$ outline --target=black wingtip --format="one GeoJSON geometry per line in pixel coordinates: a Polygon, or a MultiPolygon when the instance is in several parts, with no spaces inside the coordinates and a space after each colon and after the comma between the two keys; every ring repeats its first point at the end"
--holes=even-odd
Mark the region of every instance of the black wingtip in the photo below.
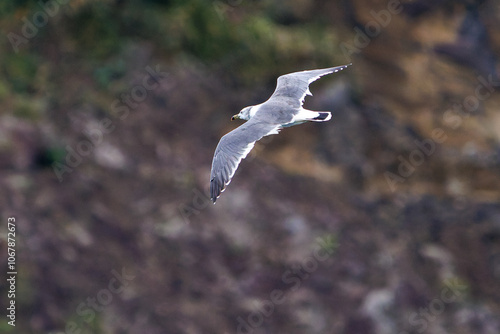
{"type": "Polygon", "coordinates": [[[210,189],[210,194],[211,194],[210,198],[213,203],[214,204],[215,204],[218,197],[218,194],[217,196],[216,191],[212,180],[211,182],[210,189]]]}
{"type": "Polygon", "coordinates": [[[224,189],[223,187],[222,190],[219,184],[216,179],[217,178],[213,178],[210,182],[210,198],[214,205],[224,189]]]}

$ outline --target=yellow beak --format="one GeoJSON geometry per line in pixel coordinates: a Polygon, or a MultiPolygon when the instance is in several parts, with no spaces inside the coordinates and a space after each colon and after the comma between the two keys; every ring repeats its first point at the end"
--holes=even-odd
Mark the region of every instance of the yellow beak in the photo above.
{"type": "Polygon", "coordinates": [[[238,119],[240,119],[239,115],[237,113],[235,116],[234,114],[231,118],[231,121],[238,119]]]}

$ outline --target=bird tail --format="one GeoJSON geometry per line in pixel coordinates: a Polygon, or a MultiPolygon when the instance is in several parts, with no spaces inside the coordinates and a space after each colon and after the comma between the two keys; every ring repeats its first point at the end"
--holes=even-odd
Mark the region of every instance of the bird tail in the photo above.
{"type": "Polygon", "coordinates": [[[281,125],[282,128],[284,128],[304,123],[309,121],[320,122],[329,121],[331,118],[331,112],[326,112],[320,111],[322,112],[308,110],[306,109],[301,109],[298,114],[296,114],[291,122],[286,124],[281,125]]]}
{"type": "Polygon", "coordinates": [[[315,112],[316,114],[316,116],[311,119],[308,120],[313,121],[319,122],[328,121],[330,120],[332,116],[331,117],[331,112],[315,112]]]}

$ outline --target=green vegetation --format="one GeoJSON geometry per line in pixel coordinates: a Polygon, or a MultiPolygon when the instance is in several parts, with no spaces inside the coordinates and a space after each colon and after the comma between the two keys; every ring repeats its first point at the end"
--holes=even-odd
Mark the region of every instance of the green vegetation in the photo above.
{"type": "MultiPolygon", "coordinates": [[[[125,57],[126,47],[139,43],[150,43],[156,53],[174,62],[178,59],[189,59],[211,66],[223,67],[227,71],[237,71],[247,78],[264,75],[274,77],[278,74],[291,69],[288,64],[308,66],[333,64],[339,55],[335,31],[328,27],[326,23],[307,22],[290,25],[281,24],[272,5],[262,1],[255,2],[249,1],[236,2],[232,5],[221,1],[190,0],[186,1],[126,1],[118,4],[112,1],[71,2],[62,6],[53,17],[49,17],[47,25],[39,27],[36,35],[19,46],[20,53],[12,53],[12,46],[8,42],[2,45],[2,54],[7,55],[4,62],[13,90],[17,92],[32,90],[33,78],[38,67],[47,62],[57,66],[57,60],[53,59],[50,52],[52,48],[60,49],[65,57],[74,63],[91,64],[94,77],[101,89],[125,72],[125,62],[116,59],[125,57]],[[112,65],[106,64],[111,59],[112,65]]],[[[32,18],[42,8],[25,2],[14,5],[3,5],[4,12],[17,13],[4,20],[11,31],[21,36],[23,23],[20,17],[32,18]]]]}

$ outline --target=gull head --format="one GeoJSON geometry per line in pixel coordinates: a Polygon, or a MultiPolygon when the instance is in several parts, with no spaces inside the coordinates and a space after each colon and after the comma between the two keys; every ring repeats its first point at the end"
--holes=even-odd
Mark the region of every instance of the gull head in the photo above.
{"type": "Polygon", "coordinates": [[[256,110],[255,106],[244,107],[237,115],[232,116],[231,120],[234,120],[239,119],[248,121],[254,115],[257,110],[256,110]]]}

